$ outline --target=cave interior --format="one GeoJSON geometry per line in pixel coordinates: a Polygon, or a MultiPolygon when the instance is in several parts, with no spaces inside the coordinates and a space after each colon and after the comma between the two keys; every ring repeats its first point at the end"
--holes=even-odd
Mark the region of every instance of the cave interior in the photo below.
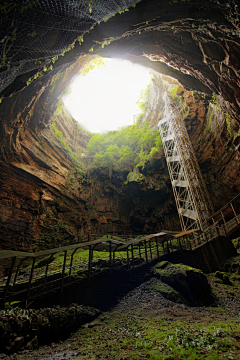
{"type": "Polygon", "coordinates": [[[173,105],[182,106],[181,120],[185,124],[215,212],[240,192],[239,159],[240,142],[239,39],[239,14],[238,1],[218,1],[202,0],[188,1],[126,0],[97,2],[79,0],[74,4],[61,1],[30,1],[15,3],[7,2],[1,6],[1,59],[0,149],[0,245],[1,249],[26,250],[34,251],[48,247],[55,247],[59,244],[86,240],[89,233],[135,234],[152,233],[163,229],[180,230],[180,225],[165,159],[162,152],[137,170],[141,174],[126,183],[127,173],[113,170],[111,177],[107,168],[98,168],[82,173],[76,163],[77,153],[84,152],[90,137],[63,108],[58,112],[62,96],[75,76],[96,56],[126,60],[145,67],[153,73],[148,104],[142,121],[148,120],[151,128],[157,129],[157,124],[164,112],[163,93],[167,88],[173,105]]]}

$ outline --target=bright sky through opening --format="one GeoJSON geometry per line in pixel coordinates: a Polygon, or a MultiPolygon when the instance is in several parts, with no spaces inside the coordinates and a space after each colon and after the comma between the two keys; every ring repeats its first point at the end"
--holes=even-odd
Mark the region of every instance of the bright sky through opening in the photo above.
{"type": "Polygon", "coordinates": [[[101,133],[112,130],[117,130],[121,127],[133,124],[133,116],[139,113],[138,107],[135,104],[139,97],[140,91],[145,88],[150,82],[151,76],[147,70],[139,65],[135,65],[128,61],[121,61],[113,59],[109,59],[103,68],[96,68],[92,70],[85,76],[80,76],[76,77],[71,86],[71,92],[63,100],[66,108],[70,113],[83,127],[92,132],[97,133],[101,133]]]}

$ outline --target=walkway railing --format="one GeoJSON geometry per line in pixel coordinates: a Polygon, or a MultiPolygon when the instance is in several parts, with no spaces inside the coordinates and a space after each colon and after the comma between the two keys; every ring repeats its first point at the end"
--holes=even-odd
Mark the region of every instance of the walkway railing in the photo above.
{"type": "Polygon", "coordinates": [[[92,277],[103,271],[124,270],[134,270],[135,267],[151,261],[171,252],[182,250],[192,250],[220,237],[227,236],[237,229],[240,229],[240,193],[221,209],[207,220],[208,228],[202,232],[198,230],[189,230],[181,233],[164,231],[159,233],[128,240],[124,239],[120,241],[110,238],[103,238],[57,248],[32,253],[7,250],[0,251],[0,256],[1,266],[8,270],[8,274],[4,279],[0,280],[0,304],[3,309],[6,302],[19,301],[25,301],[45,294],[51,291],[61,290],[61,294],[65,287],[75,282],[82,280],[90,281],[92,277]]]}
{"type": "Polygon", "coordinates": [[[202,232],[194,237],[191,242],[192,249],[203,245],[210,241],[217,239],[219,237],[229,236],[238,229],[240,229],[240,194],[239,194],[229,202],[223,207],[210,217],[206,220],[207,228],[202,232]]]}
{"type": "Polygon", "coordinates": [[[4,279],[0,280],[0,302],[2,309],[6,302],[19,301],[25,301],[43,295],[48,292],[60,289],[62,294],[64,287],[81,280],[90,281],[91,277],[98,274],[104,270],[110,271],[124,269],[124,270],[133,269],[141,263],[147,263],[153,259],[158,258],[164,253],[164,249],[161,245],[162,241],[170,236],[168,233],[160,233],[129,240],[124,242],[108,238],[94,240],[90,241],[33,253],[6,250],[0,251],[0,260],[3,265],[9,269],[8,276],[4,279]]]}

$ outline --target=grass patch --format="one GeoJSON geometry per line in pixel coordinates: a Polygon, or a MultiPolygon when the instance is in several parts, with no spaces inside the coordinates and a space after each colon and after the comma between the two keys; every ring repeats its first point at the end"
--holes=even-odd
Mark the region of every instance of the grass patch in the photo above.
{"type": "Polygon", "coordinates": [[[81,338],[81,344],[79,349],[82,353],[86,352],[97,353],[99,359],[110,358],[118,360],[123,359],[150,359],[154,360],[161,359],[178,360],[221,359],[233,355],[232,359],[237,359],[239,352],[240,325],[238,321],[216,322],[205,324],[196,323],[190,324],[186,321],[169,321],[165,319],[156,319],[150,317],[142,319],[142,314],[134,312],[134,320],[127,314],[118,312],[111,317],[104,326],[100,326],[87,333],[81,329],[76,335],[81,338]],[[88,336],[89,341],[86,340],[88,336]]]}

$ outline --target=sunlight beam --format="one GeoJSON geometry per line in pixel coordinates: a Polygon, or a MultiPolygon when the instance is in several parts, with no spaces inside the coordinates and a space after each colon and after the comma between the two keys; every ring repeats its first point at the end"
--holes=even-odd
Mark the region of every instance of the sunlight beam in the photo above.
{"type": "Polygon", "coordinates": [[[127,61],[122,61],[114,59],[109,59],[103,68],[96,68],[92,70],[85,76],[80,75],[76,77],[71,85],[71,89],[69,94],[63,98],[64,105],[73,118],[79,122],[83,127],[92,132],[97,133],[101,133],[112,130],[117,130],[121,127],[133,124],[133,118],[139,111],[135,104],[138,99],[140,91],[145,88],[150,82],[151,76],[147,69],[127,61]]]}

